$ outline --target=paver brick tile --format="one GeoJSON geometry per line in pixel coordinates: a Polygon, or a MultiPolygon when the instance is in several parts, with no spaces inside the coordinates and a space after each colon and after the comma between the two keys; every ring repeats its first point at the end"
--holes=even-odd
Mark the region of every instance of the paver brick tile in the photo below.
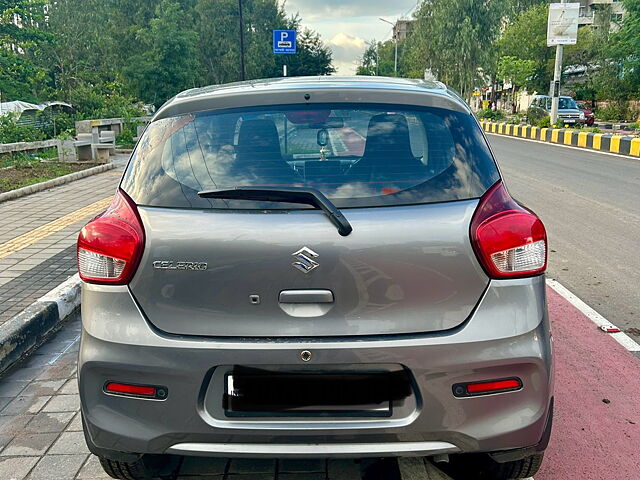
{"type": "Polygon", "coordinates": [[[275,471],[276,460],[266,459],[232,459],[229,468],[228,473],[232,474],[239,473],[271,473],[275,471]]]}
{"type": "Polygon", "coordinates": [[[0,456],[22,456],[43,455],[56,439],[57,435],[56,433],[32,433],[28,434],[22,434],[15,436],[11,442],[3,450],[0,454],[0,456]]]}
{"type": "Polygon", "coordinates": [[[57,413],[41,412],[32,418],[23,431],[30,433],[49,433],[62,432],[68,425],[73,416],[73,412],[61,412],[57,413]]]}
{"type": "Polygon", "coordinates": [[[14,397],[20,393],[27,385],[30,382],[26,381],[10,381],[3,379],[0,383],[0,397],[14,397]]]}
{"type": "MultiPolygon", "coordinates": [[[[69,379],[60,391],[61,394],[78,394],[79,392],[78,387],[78,383],[76,379],[69,379]]],[[[77,359],[77,355],[71,355],[70,357],[73,362],[77,359]]],[[[64,357],[62,357],[57,361],[63,361],[64,357]]]]}
{"type": "Polygon", "coordinates": [[[321,472],[326,471],[326,461],[323,459],[281,459],[278,463],[278,472],[285,473],[321,472]]]}
{"type": "MultiPolygon", "coordinates": [[[[278,480],[325,480],[326,476],[325,473],[316,472],[312,473],[278,473],[278,480]]],[[[356,478],[352,480],[357,480],[356,478]]]]}
{"type": "Polygon", "coordinates": [[[43,410],[45,412],[73,412],[79,410],[80,404],[79,395],[56,395],[46,404],[43,410]]]}
{"type": "MultiPolygon", "coordinates": [[[[224,476],[225,480],[275,480],[275,474],[257,473],[243,473],[231,474],[231,473],[224,476]]],[[[195,480],[199,477],[192,477],[193,480],[195,480]]]]}
{"type": "Polygon", "coordinates": [[[40,457],[10,457],[6,458],[0,458],[0,478],[4,480],[23,480],[29,472],[38,461],[40,457]]]}
{"type": "Polygon", "coordinates": [[[82,418],[80,412],[78,412],[75,416],[71,423],[67,426],[66,431],[81,431],[83,430],[82,423],[82,418]]]}
{"type": "Polygon", "coordinates": [[[0,438],[6,438],[14,436],[22,432],[25,426],[33,417],[33,415],[25,414],[20,415],[10,416],[0,416],[0,438]]]}
{"type": "Polygon", "coordinates": [[[82,454],[80,455],[49,455],[42,457],[29,476],[28,480],[72,480],[78,472],[88,456],[88,454],[82,454]]]}
{"type": "Polygon", "coordinates": [[[112,478],[105,472],[100,463],[98,459],[95,455],[90,455],[89,457],[79,472],[76,478],[79,480],[111,480],[112,478]]]}
{"type": "Polygon", "coordinates": [[[222,458],[192,457],[185,457],[180,468],[180,475],[219,474],[223,474],[225,470],[229,459],[222,458]]]}
{"type": "Polygon", "coordinates": [[[66,379],[75,373],[76,367],[72,364],[70,365],[57,365],[51,366],[45,369],[37,378],[38,380],[59,379],[66,379]]]}
{"type": "Polygon", "coordinates": [[[360,470],[359,465],[350,459],[330,459],[327,463],[327,471],[329,480],[351,480],[360,479],[360,470]]]}
{"type": "Polygon", "coordinates": [[[63,432],[50,449],[48,453],[51,454],[61,454],[65,455],[76,454],[83,452],[89,453],[86,444],[83,432],[63,432]]]}
{"type": "Polygon", "coordinates": [[[39,412],[46,403],[51,397],[49,396],[18,396],[13,399],[0,413],[1,416],[10,415],[17,415],[25,413],[35,414],[39,412]]]}
{"type": "Polygon", "coordinates": [[[23,390],[20,393],[21,396],[31,396],[29,395],[37,396],[52,395],[56,394],[64,384],[65,380],[61,379],[59,380],[36,380],[32,382],[23,390]]]}

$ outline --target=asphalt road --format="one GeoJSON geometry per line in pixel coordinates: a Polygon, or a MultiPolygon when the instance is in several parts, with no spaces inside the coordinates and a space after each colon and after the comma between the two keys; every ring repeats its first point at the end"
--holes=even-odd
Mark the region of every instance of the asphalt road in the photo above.
{"type": "Polygon", "coordinates": [[[489,135],[489,140],[497,158],[508,188],[513,196],[533,210],[541,217],[547,228],[549,239],[549,276],[555,278],[593,308],[636,340],[640,342],[640,160],[494,135],[489,135]]]}

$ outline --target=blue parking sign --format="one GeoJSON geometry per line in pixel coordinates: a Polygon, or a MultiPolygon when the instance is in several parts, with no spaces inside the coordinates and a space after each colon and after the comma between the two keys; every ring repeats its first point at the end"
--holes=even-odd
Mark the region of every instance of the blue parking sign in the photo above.
{"type": "Polygon", "coordinates": [[[273,30],[273,54],[296,54],[296,30],[273,30]]]}

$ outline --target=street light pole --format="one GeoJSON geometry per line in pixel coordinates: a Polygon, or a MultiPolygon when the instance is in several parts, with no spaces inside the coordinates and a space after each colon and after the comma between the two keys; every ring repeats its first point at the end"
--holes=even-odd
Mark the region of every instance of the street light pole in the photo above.
{"type": "Polygon", "coordinates": [[[392,25],[393,29],[393,39],[395,44],[394,63],[394,75],[397,76],[398,56],[398,41],[396,32],[395,28],[395,24],[385,19],[381,18],[378,18],[382,21],[391,25],[392,25]]]}
{"type": "MultiPolygon", "coordinates": [[[[554,68],[554,77],[552,89],[552,98],[551,113],[550,117],[551,121],[551,125],[555,125],[558,119],[559,97],[560,86],[562,70],[563,49],[563,45],[561,44],[556,46],[556,54],[554,68]]],[[[567,0],[561,0],[561,3],[567,3],[567,0]]]]}
{"type": "Polygon", "coordinates": [[[242,0],[238,0],[239,14],[240,43],[240,52],[241,74],[241,80],[245,81],[245,63],[244,40],[244,28],[243,15],[242,0]]]}

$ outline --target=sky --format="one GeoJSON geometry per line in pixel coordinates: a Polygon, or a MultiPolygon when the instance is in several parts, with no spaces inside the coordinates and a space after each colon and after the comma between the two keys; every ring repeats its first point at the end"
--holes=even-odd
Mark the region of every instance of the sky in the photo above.
{"type": "Polygon", "coordinates": [[[366,47],[365,43],[373,39],[383,41],[391,39],[392,35],[392,26],[381,21],[379,16],[393,23],[400,17],[409,17],[416,5],[416,0],[286,0],[285,9],[289,15],[300,13],[303,27],[308,27],[320,33],[323,39],[333,51],[333,65],[338,70],[336,74],[349,75],[355,74],[357,59],[361,57],[366,47]]]}

